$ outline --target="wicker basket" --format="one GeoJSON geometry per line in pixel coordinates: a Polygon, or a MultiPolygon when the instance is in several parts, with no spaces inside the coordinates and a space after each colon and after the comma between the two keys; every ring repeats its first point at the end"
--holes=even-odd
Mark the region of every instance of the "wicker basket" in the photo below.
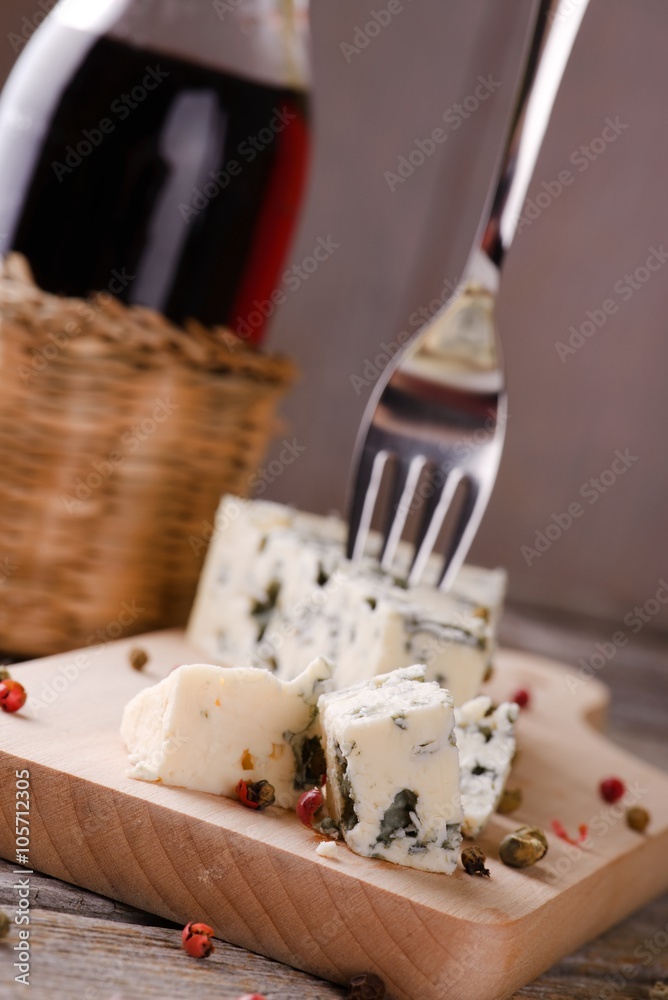
{"type": "Polygon", "coordinates": [[[12,654],[42,655],[186,621],[218,501],[224,491],[245,495],[271,436],[277,429],[276,404],[297,375],[291,361],[249,349],[227,330],[209,331],[192,322],[184,332],[147,308],[125,306],[105,293],[86,301],[49,295],[35,286],[24,259],[12,254],[0,270],[0,649],[12,654]]]}

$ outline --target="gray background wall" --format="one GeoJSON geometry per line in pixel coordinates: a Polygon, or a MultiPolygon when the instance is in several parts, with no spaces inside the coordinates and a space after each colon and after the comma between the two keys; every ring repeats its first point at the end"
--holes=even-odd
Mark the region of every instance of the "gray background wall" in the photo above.
{"type": "MultiPolygon", "coordinates": [[[[664,265],[630,295],[617,284],[643,264],[651,248],[668,247],[668,144],[666,127],[668,6],[661,0],[591,0],[528,196],[541,207],[522,228],[506,264],[498,313],[511,393],[507,443],[497,487],[471,557],[484,564],[503,564],[510,570],[511,594],[518,601],[621,617],[654,596],[662,578],[668,577],[665,437],[668,424],[666,317],[668,310],[668,266],[664,265]],[[578,499],[586,512],[529,567],[521,552],[550,521],[578,499]],[[555,346],[611,298],[619,308],[563,363],[555,346]],[[637,459],[593,505],[579,494],[584,485],[610,467],[617,449],[637,459]],[[619,136],[592,160],[577,151],[600,137],[608,117],[619,122],[619,136]],[[559,193],[555,181],[566,168],[574,180],[559,193]]],[[[306,450],[271,486],[268,495],[314,510],[342,509],[355,433],[372,387],[354,388],[350,379],[406,326],[409,314],[439,296],[446,280],[456,281],[471,241],[512,98],[517,62],[532,0],[408,0],[362,51],[345,54],[342,48],[385,2],[313,2],[313,18],[317,138],[310,194],[292,258],[296,263],[308,256],[320,236],[340,245],[295,292],[290,292],[273,325],[270,345],[295,355],[304,377],[284,409],[289,434],[306,450]],[[383,174],[441,123],[444,111],[474,92],[479,75],[499,82],[492,96],[410,177],[392,192],[383,174]]],[[[5,77],[15,57],[8,37],[41,9],[33,0],[4,0],[0,13],[0,77],[5,77]]],[[[668,626],[666,607],[649,624],[668,626]]],[[[225,25],[212,13],[212,32],[225,25]]]]}

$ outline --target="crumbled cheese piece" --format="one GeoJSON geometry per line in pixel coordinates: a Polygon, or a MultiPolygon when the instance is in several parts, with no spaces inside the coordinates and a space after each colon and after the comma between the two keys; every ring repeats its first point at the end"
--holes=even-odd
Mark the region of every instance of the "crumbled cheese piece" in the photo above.
{"type": "Polygon", "coordinates": [[[487,823],[500,801],[512,764],[515,748],[514,725],[519,715],[519,707],[514,703],[503,703],[494,709],[490,697],[481,696],[472,700],[455,710],[456,727],[455,731],[460,760],[460,782],[464,819],[462,827],[464,835],[471,838],[477,836],[487,823]]]}
{"type": "Polygon", "coordinates": [[[326,840],[319,843],[316,848],[316,852],[319,856],[327,858],[331,860],[336,860],[338,857],[338,851],[336,842],[332,840],[326,840]]]}
{"type": "Polygon", "coordinates": [[[274,786],[277,805],[292,809],[304,788],[316,783],[323,772],[324,758],[320,741],[317,701],[331,677],[332,665],[320,657],[291,682],[282,682],[263,669],[196,664],[180,666],[161,682],[138,693],[125,708],[120,731],[129,751],[132,777],[233,797],[240,778],[250,782],[265,780],[274,786]]]}
{"type": "Polygon", "coordinates": [[[219,527],[211,543],[188,629],[189,640],[217,662],[266,666],[283,679],[291,679],[316,655],[324,655],[336,663],[335,684],[341,688],[416,662],[425,663],[428,677],[450,690],[456,706],[477,695],[493,651],[496,626],[505,587],[505,573],[463,567],[450,594],[426,583],[407,589],[378,567],[371,557],[354,564],[344,558],[345,525],[337,519],[299,513],[277,504],[226,497],[222,501],[216,521],[219,527]]]}
{"type": "Polygon", "coordinates": [[[379,676],[347,690],[322,695],[318,701],[327,759],[327,801],[330,814],[340,826],[345,842],[356,853],[428,871],[451,873],[457,865],[462,815],[460,799],[458,756],[454,740],[454,715],[450,693],[432,682],[424,682],[425,668],[414,666],[379,676]]]}

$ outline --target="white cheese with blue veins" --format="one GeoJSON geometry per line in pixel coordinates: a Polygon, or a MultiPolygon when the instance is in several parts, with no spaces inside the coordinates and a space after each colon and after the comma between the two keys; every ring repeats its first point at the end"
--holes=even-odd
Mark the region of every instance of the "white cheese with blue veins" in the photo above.
{"type": "Polygon", "coordinates": [[[456,727],[455,731],[460,760],[460,782],[464,819],[462,829],[465,837],[474,838],[480,833],[494,812],[501,798],[512,764],[516,749],[515,724],[519,714],[519,706],[515,703],[502,703],[496,708],[489,697],[481,696],[455,710],[456,727]]]}
{"type": "Polygon", "coordinates": [[[454,737],[454,713],[451,695],[434,682],[425,682],[425,667],[413,666],[375,677],[350,689],[321,695],[319,706],[327,764],[327,804],[332,819],[339,825],[346,844],[357,854],[432,872],[451,874],[457,864],[461,839],[462,808],[460,799],[458,755],[454,737]]]}
{"type": "Polygon", "coordinates": [[[218,529],[211,543],[188,628],[188,639],[216,662],[264,666],[285,680],[296,676],[314,656],[325,655],[336,664],[335,685],[341,688],[416,662],[426,663],[427,676],[450,690],[457,705],[477,696],[494,650],[496,625],[505,589],[504,571],[463,567],[451,592],[447,595],[428,583],[409,588],[379,568],[371,557],[354,564],[344,558],[345,525],[338,519],[300,513],[278,504],[225,497],[216,518],[218,529]]]}
{"type": "Polygon", "coordinates": [[[139,692],[126,706],[120,731],[129,752],[132,777],[235,798],[238,781],[257,782],[265,779],[274,787],[276,805],[293,809],[302,791],[318,783],[324,769],[317,704],[318,698],[327,688],[333,666],[320,657],[291,682],[283,682],[264,669],[198,664],[180,666],[157,684],[139,692]]]}

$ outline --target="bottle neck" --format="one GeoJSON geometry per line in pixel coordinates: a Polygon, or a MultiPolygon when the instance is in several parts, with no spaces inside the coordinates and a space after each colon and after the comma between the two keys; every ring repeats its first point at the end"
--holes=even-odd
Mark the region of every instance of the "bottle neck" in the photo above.
{"type": "Polygon", "coordinates": [[[308,22],[308,0],[60,0],[51,15],[62,24],[84,31],[107,35],[135,46],[205,65],[267,84],[305,90],[310,85],[308,22]]]}

